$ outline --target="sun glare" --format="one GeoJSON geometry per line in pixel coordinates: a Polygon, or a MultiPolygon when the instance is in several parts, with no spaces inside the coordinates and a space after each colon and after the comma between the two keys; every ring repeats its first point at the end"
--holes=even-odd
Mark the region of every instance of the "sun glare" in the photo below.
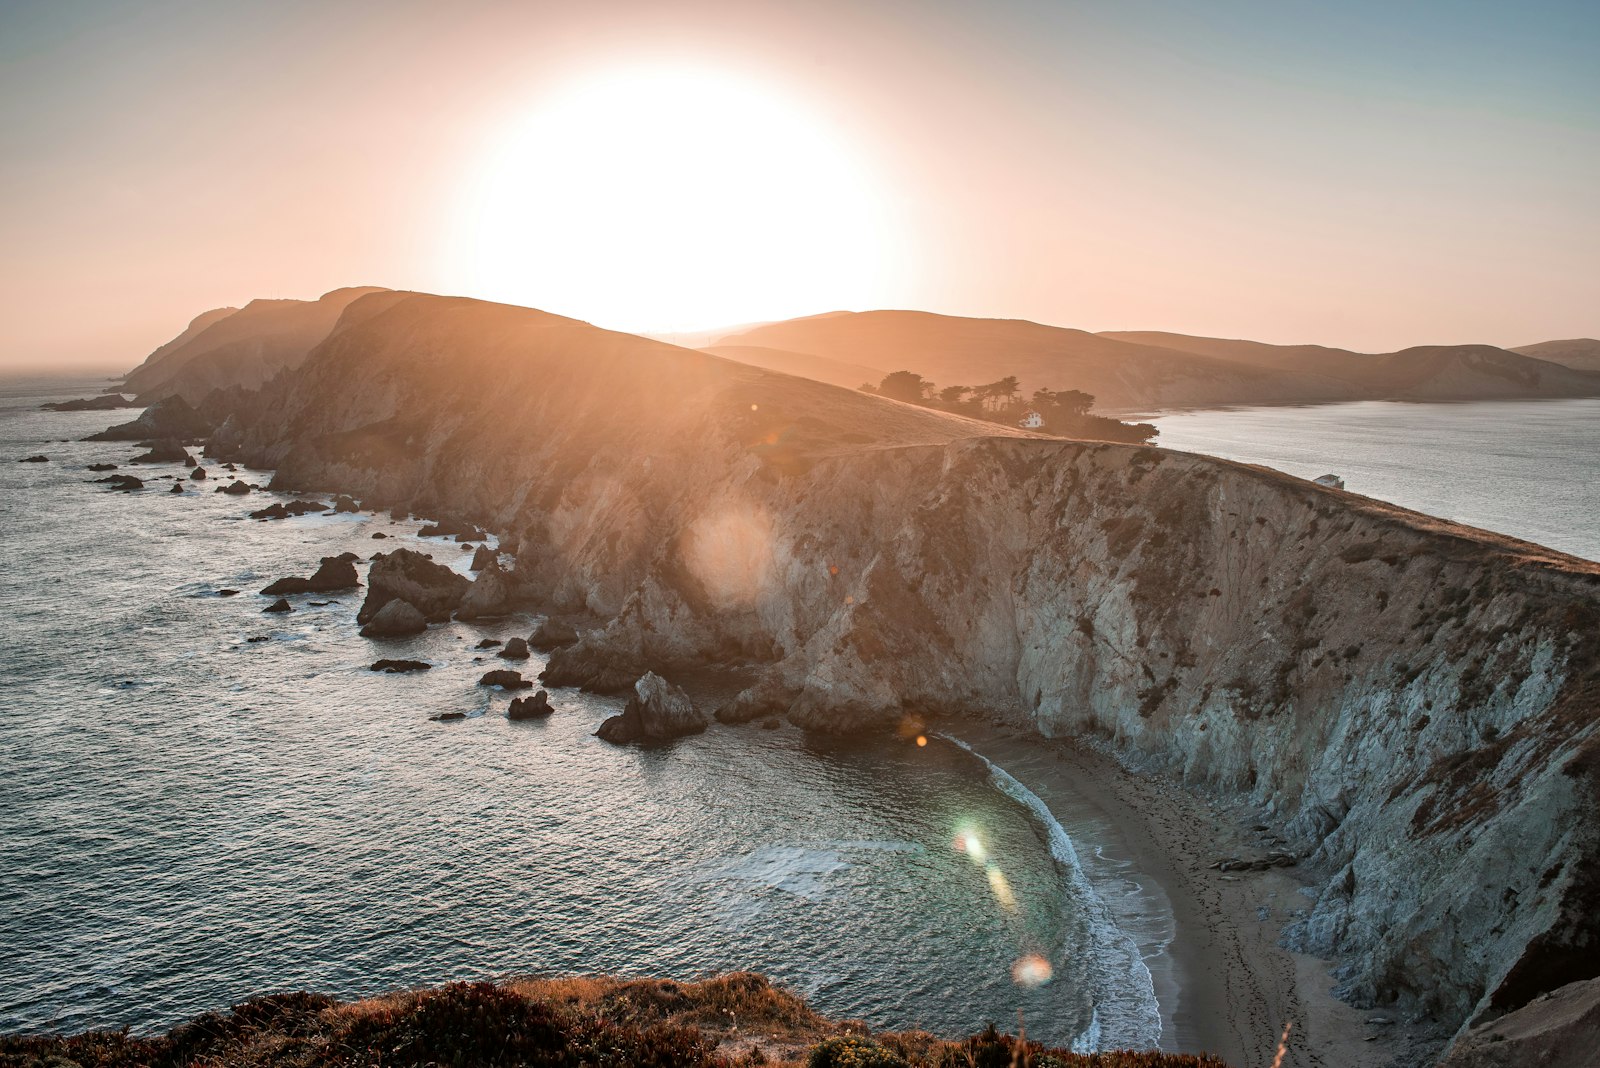
{"type": "Polygon", "coordinates": [[[891,218],[892,199],[882,193],[865,159],[823,118],[766,85],[720,72],[676,66],[621,69],[580,81],[537,102],[526,117],[497,132],[494,143],[471,177],[453,238],[455,271],[463,288],[474,296],[532,306],[620,329],[648,331],[686,330],[887,303],[886,288],[901,267],[891,218]]]}

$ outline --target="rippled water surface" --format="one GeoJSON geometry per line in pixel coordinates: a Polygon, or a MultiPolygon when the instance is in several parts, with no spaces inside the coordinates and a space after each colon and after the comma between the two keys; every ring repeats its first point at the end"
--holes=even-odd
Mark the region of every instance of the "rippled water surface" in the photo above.
{"type": "Polygon", "coordinates": [[[1409,508],[1533,542],[1593,560],[1600,555],[1600,400],[1581,400],[1454,403],[1366,402],[1305,407],[1272,407],[1172,413],[1153,418],[1164,446],[1268,466],[1308,479],[1332,472],[1345,478],[1348,490],[1409,508]]]}
{"type": "Polygon", "coordinates": [[[355,514],[258,523],[244,517],[272,496],[169,491],[174,464],[137,469],[152,488],[125,495],[89,483],[88,462],[126,462],[133,445],[75,440],[134,413],[43,413],[36,405],[93,388],[0,382],[0,615],[0,959],[0,1031],[163,1025],[261,992],[308,987],[344,997],[448,979],[535,972],[606,972],[685,977],[737,968],[760,969],[808,994],[823,1012],[955,1034],[1026,1011],[1030,1033],[1062,1043],[1086,1031],[1106,1044],[1154,1044],[1149,974],[1062,847],[1059,828],[956,744],[823,744],[794,731],[721,728],[658,750],[613,747],[591,733],[621,702],[558,690],[548,722],[507,722],[507,696],[474,685],[481,672],[504,663],[473,648],[480,638],[527,633],[529,619],[438,626],[413,641],[377,644],[356,636],[357,593],[298,597],[289,616],[263,615],[259,588],[280,575],[308,574],[322,555],[418,545],[464,569],[470,553],[383,518],[355,514]],[[1030,951],[1050,958],[1056,980],[1029,992],[1011,983],[1011,962],[1030,951]],[[437,665],[427,673],[393,677],[366,669],[377,656],[416,656],[437,665]],[[446,709],[467,712],[463,722],[429,721],[446,709]],[[984,857],[953,847],[970,832],[984,857]],[[44,465],[13,462],[36,451],[51,457],[44,465]]]}

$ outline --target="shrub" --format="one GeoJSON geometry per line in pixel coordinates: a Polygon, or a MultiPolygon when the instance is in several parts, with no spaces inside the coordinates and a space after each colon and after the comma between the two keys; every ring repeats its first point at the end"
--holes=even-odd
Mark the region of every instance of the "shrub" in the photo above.
{"type": "Polygon", "coordinates": [[[901,1057],[873,1041],[855,1036],[843,1036],[826,1039],[811,1050],[807,1060],[807,1068],[907,1068],[907,1062],[901,1057]]]}

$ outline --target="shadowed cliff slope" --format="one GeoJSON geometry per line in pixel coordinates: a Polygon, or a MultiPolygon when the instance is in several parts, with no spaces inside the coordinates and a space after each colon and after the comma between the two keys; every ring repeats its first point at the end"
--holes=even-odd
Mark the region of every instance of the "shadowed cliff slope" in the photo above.
{"type": "Polygon", "coordinates": [[[761,676],[723,718],[779,713],[820,730],[888,729],[904,718],[996,716],[1046,733],[1097,738],[1131,765],[1258,804],[1289,841],[1318,894],[1287,932],[1291,945],[1338,959],[1341,992],[1359,1004],[1394,1004],[1460,1022],[1516,1009],[1544,990],[1600,973],[1594,916],[1600,897],[1596,704],[1600,688],[1600,566],[1253,467],[1166,450],[1040,438],[770,372],[532,311],[451,298],[359,300],[329,340],[260,395],[240,399],[215,448],[278,470],[275,486],[358,493],[366,505],[456,515],[500,532],[529,597],[610,617],[609,626],[552,657],[552,670],[599,661],[663,667],[708,661],[752,661],[761,676]]]}

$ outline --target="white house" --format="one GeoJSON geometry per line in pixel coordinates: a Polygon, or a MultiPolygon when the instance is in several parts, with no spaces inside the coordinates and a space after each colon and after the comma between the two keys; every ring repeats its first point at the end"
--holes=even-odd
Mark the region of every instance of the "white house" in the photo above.
{"type": "Polygon", "coordinates": [[[1038,429],[1043,427],[1044,423],[1044,419],[1042,415],[1035,410],[1028,410],[1018,422],[1018,426],[1025,429],[1038,429]]]}

